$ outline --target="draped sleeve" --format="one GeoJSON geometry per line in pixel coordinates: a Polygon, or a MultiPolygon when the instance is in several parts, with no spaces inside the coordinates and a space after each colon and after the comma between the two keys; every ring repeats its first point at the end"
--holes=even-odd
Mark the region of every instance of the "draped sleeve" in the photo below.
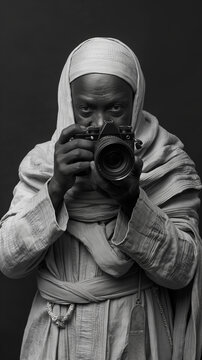
{"type": "Polygon", "coordinates": [[[55,212],[50,199],[47,187],[47,183],[51,174],[46,162],[46,169],[43,160],[45,153],[45,149],[50,151],[49,147],[49,143],[44,143],[36,147],[25,157],[20,166],[19,171],[19,182],[14,190],[14,196],[9,210],[5,216],[1,219],[0,228],[0,245],[1,249],[0,256],[0,270],[7,276],[13,278],[23,277],[33,271],[38,265],[44,257],[49,246],[55,242],[66,229],[68,219],[68,215],[64,202],[56,218],[55,212]]]}
{"type": "Polygon", "coordinates": [[[129,223],[123,213],[120,211],[112,241],[119,249],[127,254],[140,265],[154,282],[162,286],[175,289],[184,287],[190,282],[194,275],[198,259],[198,250],[200,242],[197,227],[198,220],[197,211],[200,202],[198,193],[194,190],[177,195],[173,200],[168,202],[166,206],[161,208],[157,206],[150,200],[145,192],[141,188],[140,196],[134,209],[129,223]]]}
{"type": "Polygon", "coordinates": [[[199,193],[201,189],[201,181],[196,171],[194,163],[184,150],[183,145],[179,139],[174,135],[169,133],[159,125],[155,128],[155,135],[148,145],[150,130],[154,128],[153,124],[157,124],[155,119],[148,113],[144,112],[145,116],[145,130],[143,127],[140,136],[144,143],[141,155],[143,162],[143,168],[140,180],[140,196],[134,208],[130,219],[126,218],[122,211],[120,211],[117,221],[112,243],[138,263],[148,276],[158,284],[165,287],[175,289],[183,288],[193,279],[199,258],[199,249],[201,246],[201,241],[198,230],[198,209],[200,204],[199,193]]]}

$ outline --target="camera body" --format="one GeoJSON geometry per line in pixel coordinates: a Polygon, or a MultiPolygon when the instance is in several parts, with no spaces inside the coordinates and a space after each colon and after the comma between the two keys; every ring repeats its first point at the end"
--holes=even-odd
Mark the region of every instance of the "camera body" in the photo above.
{"type": "Polygon", "coordinates": [[[135,162],[134,151],[134,143],[137,149],[141,148],[142,142],[134,137],[134,134],[131,126],[125,125],[118,126],[112,121],[108,121],[103,124],[102,128],[96,127],[91,126],[87,128],[85,132],[77,133],[73,138],[79,138],[89,140],[95,142],[94,159],[95,165],[97,170],[103,178],[112,181],[118,181],[123,179],[127,177],[134,169],[135,162]]]}

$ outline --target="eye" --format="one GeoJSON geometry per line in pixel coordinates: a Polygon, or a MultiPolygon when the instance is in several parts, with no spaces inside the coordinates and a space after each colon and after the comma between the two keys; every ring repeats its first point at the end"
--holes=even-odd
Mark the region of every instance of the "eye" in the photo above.
{"type": "Polygon", "coordinates": [[[92,113],[92,108],[90,106],[86,105],[80,105],[79,108],[79,112],[81,115],[82,116],[87,117],[91,115],[92,113]]]}
{"type": "Polygon", "coordinates": [[[110,110],[113,114],[118,116],[122,114],[123,110],[123,106],[120,104],[113,104],[110,109],[110,110]]]}

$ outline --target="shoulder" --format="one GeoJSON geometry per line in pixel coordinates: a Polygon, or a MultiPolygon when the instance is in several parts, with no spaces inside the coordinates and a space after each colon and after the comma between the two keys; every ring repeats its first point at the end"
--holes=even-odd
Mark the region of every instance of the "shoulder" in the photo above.
{"type": "Polygon", "coordinates": [[[19,174],[20,180],[22,180],[26,181],[26,179],[31,178],[36,178],[34,179],[40,178],[41,180],[45,179],[45,180],[49,178],[52,174],[53,170],[53,165],[54,147],[53,142],[49,141],[39,144],[38,144],[30,151],[28,153],[24,158],[21,163],[19,167],[19,174]]]}

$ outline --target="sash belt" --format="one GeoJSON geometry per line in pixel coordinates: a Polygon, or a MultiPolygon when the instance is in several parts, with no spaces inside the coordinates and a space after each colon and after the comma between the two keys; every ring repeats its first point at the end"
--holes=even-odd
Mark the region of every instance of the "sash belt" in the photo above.
{"type": "MultiPolygon", "coordinates": [[[[62,281],[57,279],[47,271],[38,271],[38,279],[37,277],[38,288],[42,297],[48,301],[58,304],[83,304],[95,302],[100,302],[109,299],[115,299],[136,293],[138,290],[139,282],[138,271],[130,271],[126,274],[118,278],[115,278],[107,274],[89,279],[76,282],[70,282],[62,281]]],[[[142,271],[141,278],[141,291],[153,286],[153,283],[142,271]]]]}
{"type": "MultiPolygon", "coordinates": [[[[139,271],[130,271],[122,277],[115,278],[106,274],[101,276],[73,283],[62,281],[57,279],[47,271],[39,271],[38,276],[38,288],[42,297],[49,302],[65,305],[72,304],[85,304],[95,302],[100,302],[109,299],[114,299],[137,293],[137,298],[139,298],[140,292],[140,284],[139,271]]],[[[136,302],[131,314],[128,342],[128,360],[146,360],[145,351],[145,312],[143,306],[136,302]]],[[[141,271],[141,291],[153,286],[153,282],[141,271]]],[[[55,323],[60,327],[65,327],[65,325],[59,326],[61,321],[60,319],[55,323]]]]}

